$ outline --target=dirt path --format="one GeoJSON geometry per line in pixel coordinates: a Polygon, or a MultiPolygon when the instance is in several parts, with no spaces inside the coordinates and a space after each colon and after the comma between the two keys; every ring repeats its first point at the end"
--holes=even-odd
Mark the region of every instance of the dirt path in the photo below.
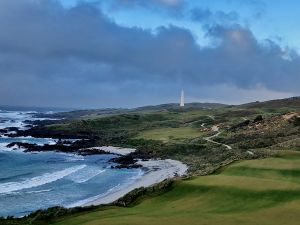
{"type": "Polygon", "coordinates": [[[213,140],[212,139],[219,136],[222,132],[220,131],[219,130],[218,126],[214,125],[216,126],[213,126],[211,130],[215,132],[217,132],[217,133],[209,137],[204,137],[204,141],[205,140],[212,143],[222,145],[226,147],[227,149],[231,150],[232,148],[231,146],[221,143],[217,142],[213,140]]]}

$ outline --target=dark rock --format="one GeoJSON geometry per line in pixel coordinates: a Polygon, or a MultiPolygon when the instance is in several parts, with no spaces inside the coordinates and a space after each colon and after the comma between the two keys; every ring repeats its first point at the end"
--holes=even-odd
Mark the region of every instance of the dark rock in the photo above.
{"type": "Polygon", "coordinates": [[[111,159],[110,162],[112,162],[125,165],[131,165],[136,163],[137,161],[132,154],[130,154],[116,158],[111,159]]]}
{"type": "Polygon", "coordinates": [[[143,161],[146,161],[150,159],[151,157],[149,153],[146,153],[138,149],[139,150],[137,150],[134,152],[130,154],[135,158],[139,159],[143,161]]]}
{"type": "Polygon", "coordinates": [[[242,128],[249,125],[251,121],[250,120],[246,120],[236,125],[231,127],[230,130],[234,130],[233,131],[237,129],[242,128]]]}
{"type": "Polygon", "coordinates": [[[42,126],[35,126],[30,129],[26,130],[21,130],[17,131],[17,134],[14,134],[10,135],[11,137],[26,136],[30,136],[38,138],[48,138],[75,139],[95,139],[88,133],[79,133],[79,132],[75,134],[66,132],[67,131],[54,130],[48,129],[42,126]]]}
{"type": "Polygon", "coordinates": [[[5,129],[0,129],[0,134],[6,134],[8,131],[5,129]]]}
{"type": "Polygon", "coordinates": [[[12,132],[18,132],[19,130],[19,128],[15,127],[10,127],[6,128],[7,131],[12,132]]]}
{"type": "Polygon", "coordinates": [[[13,142],[9,144],[5,147],[11,148],[15,146],[19,147],[17,148],[22,148],[31,149],[36,147],[38,145],[34,144],[19,142],[13,142]]]}
{"type": "Polygon", "coordinates": [[[255,123],[263,121],[263,116],[262,115],[258,115],[254,120],[253,122],[255,123]]]}
{"type": "Polygon", "coordinates": [[[84,155],[102,154],[106,153],[100,150],[81,150],[84,149],[93,147],[97,144],[95,140],[79,140],[72,143],[66,141],[68,144],[65,144],[65,141],[62,141],[59,142],[55,144],[48,144],[40,145],[27,143],[19,142],[13,142],[7,145],[7,147],[12,148],[10,147],[18,146],[18,148],[26,148],[25,152],[29,152],[48,151],[57,151],[69,153],[76,153],[84,155]]]}
{"type": "Polygon", "coordinates": [[[115,166],[111,166],[112,169],[129,169],[136,168],[140,168],[143,166],[139,164],[131,164],[129,165],[122,164],[115,166]]]}
{"type": "Polygon", "coordinates": [[[96,149],[83,149],[85,150],[81,150],[77,153],[84,156],[89,155],[104,154],[110,154],[102,150],[96,149]]]}
{"type": "Polygon", "coordinates": [[[56,144],[67,144],[65,145],[69,144],[69,145],[73,143],[74,143],[74,141],[66,140],[62,140],[60,137],[58,141],[56,141],[56,144]]]}
{"type": "MultiPolygon", "coordinates": [[[[117,163],[118,165],[110,167],[113,168],[117,169],[128,168],[126,169],[135,168],[141,168],[142,166],[143,165],[136,164],[137,160],[137,158],[135,154],[133,153],[130,154],[111,159],[110,162],[117,163]]],[[[142,158],[142,160],[147,160],[144,158],[142,158]]]]}
{"type": "Polygon", "coordinates": [[[296,126],[300,126],[300,117],[295,117],[294,120],[294,125],[296,126]]]}

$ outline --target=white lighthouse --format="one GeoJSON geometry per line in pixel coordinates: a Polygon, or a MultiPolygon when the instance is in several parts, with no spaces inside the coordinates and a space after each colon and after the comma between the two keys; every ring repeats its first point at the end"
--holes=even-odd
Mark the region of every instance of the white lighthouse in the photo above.
{"type": "Polygon", "coordinates": [[[180,107],[184,107],[184,90],[182,90],[181,93],[180,103],[180,107]]]}

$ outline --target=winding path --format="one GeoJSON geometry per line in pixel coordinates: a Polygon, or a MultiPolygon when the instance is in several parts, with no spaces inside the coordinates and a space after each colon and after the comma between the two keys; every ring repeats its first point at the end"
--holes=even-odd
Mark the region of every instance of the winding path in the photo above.
{"type": "Polygon", "coordinates": [[[219,136],[222,132],[220,131],[219,130],[218,126],[215,125],[212,127],[212,131],[217,132],[217,133],[209,137],[204,137],[203,139],[207,141],[212,143],[217,144],[224,146],[228,149],[231,150],[232,148],[231,146],[221,143],[217,142],[213,140],[212,139],[219,136]]]}

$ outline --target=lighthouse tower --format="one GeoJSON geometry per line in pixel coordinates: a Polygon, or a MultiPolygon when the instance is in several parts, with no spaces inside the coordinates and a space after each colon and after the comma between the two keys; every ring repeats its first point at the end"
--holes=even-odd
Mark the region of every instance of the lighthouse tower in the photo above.
{"type": "Polygon", "coordinates": [[[184,107],[184,92],[182,89],[181,93],[180,106],[180,107],[184,107]]]}

